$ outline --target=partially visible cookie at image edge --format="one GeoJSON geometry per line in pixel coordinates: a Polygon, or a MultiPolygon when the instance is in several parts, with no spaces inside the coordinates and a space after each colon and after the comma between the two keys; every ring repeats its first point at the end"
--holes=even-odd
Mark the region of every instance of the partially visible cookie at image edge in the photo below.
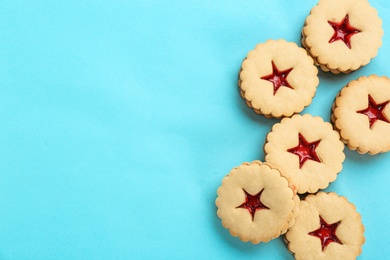
{"type": "Polygon", "coordinates": [[[356,207],[344,197],[332,192],[331,193],[319,192],[320,193],[308,195],[300,204],[300,213],[296,220],[295,225],[291,227],[285,236],[288,248],[294,255],[295,259],[322,259],[326,260],[341,259],[354,259],[361,254],[363,245],[365,241],[364,234],[364,228],[360,214],[356,211],[356,207]]]}
{"type": "Polygon", "coordinates": [[[329,71],[335,74],[341,73],[347,73],[356,70],[370,62],[370,60],[376,56],[379,48],[382,44],[383,29],[382,28],[382,21],[379,17],[376,9],[371,6],[367,0],[320,0],[316,6],[311,11],[305,22],[302,32],[302,44],[313,58],[316,64],[324,71],[329,71]]]}
{"type": "Polygon", "coordinates": [[[383,76],[371,75],[367,77],[363,76],[350,82],[342,89],[336,98],[332,108],[332,112],[331,120],[333,121],[335,129],[339,131],[342,139],[350,149],[355,150],[362,154],[367,153],[373,155],[384,152],[390,151],[390,78],[383,76]]]}

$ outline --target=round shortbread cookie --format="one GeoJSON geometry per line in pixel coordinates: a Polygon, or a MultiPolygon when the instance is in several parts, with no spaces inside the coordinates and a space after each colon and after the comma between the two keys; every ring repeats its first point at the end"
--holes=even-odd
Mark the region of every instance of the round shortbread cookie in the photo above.
{"type": "Polygon", "coordinates": [[[343,151],[344,146],[337,131],[333,130],[332,126],[329,122],[324,122],[322,118],[318,116],[314,117],[308,114],[303,115],[295,115],[291,118],[284,118],[281,122],[274,125],[271,131],[266,138],[266,143],[264,147],[265,155],[265,161],[275,167],[297,187],[298,193],[302,194],[307,192],[312,193],[325,188],[336,179],[337,175],[342,169],[342,162],[346,159],[343,151]]]}
{"type": "Polygon", "coordinates": [[[371,6],[367,0],[321,0],[311,11],[305,22],[302,32],[302,43],[312,57],[322,70],[331,72],[337,74],[341,72],[346,73],[353,71],[369,63],[372,58],[376,56],[379,48],[382,44],[383,29],[381,28],[382,22],[378,15],[376,9],[371,6]]]}
{"type": "Polygon", "coordinates": [[[298,213],[299,198],[296,194],[294,186],[291,186],[286,178],[281,176],[279,171],[259,161],[255,161],[251,163],[244,163],[234,169],[226,176],[222,179],[222,184],[217,191],[218,196],[215,203],[218,208],[217,215],[221,218],[223,226],[229,230],[232,236],[237,236],[244,242],[250,241],[255,244],[262,242],[266,242],[283,234],[295,223],[295,218],[298,213]]]}
{"type": "Polygon", "coordinates": [[[335,129],[339,131],[342,139],[351,150],[356,150],[360,153],[368,153],[373,155],[383,152],[390,151],[390,79],[384,76],[380,77],[376,75],[372,75],[368,77],[364,76],[350,82],[341,90],[332,107],[333,112],[331,118],[334,123],[335,129]]]}
{"type": "Polygon", "coordinates": [[[247,105],[257,113],[265,115],[267,117],[276,117],[291,116],[292,114],[301,112],[304,108],[310,104],[315,93],[319,80],[317,76],[318,71],[314,64],[312,59],[303,48],[298,47],[295,43],[282,40],[268,40],[267,42],[257,45],[254,50],[250,51],[242,64],[239,76],[238,84],[240,88],[240,94],[245,100],[247,105]]]}
{"type": "Polygon", "coordinates": [[[334,193],[328,193],[320,192],[315,195],[313,194],[308,195],[300,204],[300,214],[296,219],[296,223],[288,231],[285,236],[288,248],[294,255],[295,259],[317,259],[321,260],[348,259],[355,259],[362,251],[362,246],[365,242],[364,233],[364,227],[362,223],[360,214],[356,211],[356,207],[345,198],[334,193]]]}

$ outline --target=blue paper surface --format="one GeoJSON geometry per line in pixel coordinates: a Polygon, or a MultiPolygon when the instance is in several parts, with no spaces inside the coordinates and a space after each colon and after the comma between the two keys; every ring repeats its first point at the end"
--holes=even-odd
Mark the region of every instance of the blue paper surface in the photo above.
{"type": "MultiPolygon", "coordinates": [[[[244,162],[264,158],[263,146],[266,135],[277,120],[264,118],[247,107],[237,91],[237,76],[242,60],[255,45],[270,39],[284,39],[300,44],[300,34],[305,18],[317,0],[295,1],[282,0],[272,1],[178,1],[127,1],[123,0],[103,1],[69,0],[65,1],[3,1],[0,7],[0,259],[237,259],[293,259],[281,237],[263,244],[244,243],[229,234],[217,217],[214,203],[222,178],[234,167],[244,162]]],[[[373,156],[359,154],[346,148],[346,159],[337,180],[326,189],[347,197],[362,215],[366,239],[360,259],[386,259],[390,253],[389,218],[390,153],[373,156]]],[[[385,0],[370,0],[382,19],[385,33],[378,55],[366,66],[346,76],[319,72],[320,82],[313,103],[302,112],[320,116],[329,121],[331,104],[339,90],[351,80],[372,74],[390,76],[390,2],[385,0]]]]}

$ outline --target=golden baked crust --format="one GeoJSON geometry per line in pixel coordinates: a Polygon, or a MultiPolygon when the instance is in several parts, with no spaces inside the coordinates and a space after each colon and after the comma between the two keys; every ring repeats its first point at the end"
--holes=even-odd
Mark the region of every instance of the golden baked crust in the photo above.
{"type": "Polygon", "coordinates": [[[267,136],[264,148],[265,154],[265,161],[269,163],[279,170],[285,176],[297,187],[298,193],[302,194],[308,192],[312,193],[325,188],[336,179],[337,175],[342,169],[342,163],[345,158],[344,151],[344,145],[341,141],[338,133],[333,129],[331,124],[322,120],[319,116],[314,117],[308,114],[303,115],[295,115],[291,118],[284,118],[281,122],[274,125],[271,131],[267,136]],[[308,159],[301,164],[301,157],[293,152],[293,148],[302,143],[299,139],[300,135],[304,137],[307,143],[312,143],[317,145],[313,153],[317,158],[308,159]]]}
{"type": "Polygon", "coordinates": [[[382,22],[377,13],[376,9],[371,6],[367,0],[320,0],[318,4],[311,11],[305,22],[302,32],[302,43],[305,48],[322,70],[331,72],[337,74],[341,72],[348,73],[357,69],[369,63],[372,58],[376,56],[379,48],[382,44],[383,29],[381,28],[382,22]],[[331,41],[335,32],[331,24],[344,23],[348,23],[347,28],[356,29],[356,33],[351,33],[347,36],[350,46],[342,40],[335,40],[331,41]]]}
{"type": "MultiPolygon", "coordinates": [[[[362,246],[365,242],[364,233],[364,227],[362,223],[360,214],[356,211],[356,207],[345,198],[334,193],[328,193],[320,192],[315,195],[309,195],[300,203],[300,213],[296,220],[295,225],[291,227],[284,237],[288,244],[288,248],[294,255],[296,259],[327,259],[331,260],[336,259],[354,259],[361,254],[362,246]],[[332,236],[332,240],[325,244],[313,233],[320,228],[321,217],[328,226],[333,226],[335,237],[332,236]]],[[[329,235],[327,232],[322,233],[329,235]]]]}
{"type": "Polygon", "coordinates": [[[246,104],[257,113],[265,115],[267,117],[276,117],[291,116],[292,114],[301,112],[304,108],[310,104],[315,93],[319,80],[317,76],[318,72],[311,58],[304,49],[299,47],[294,43],[283,40],[268,40],[267,42],[257,45],[254,50],[250,51],[244,60],[240,71],[238,84],[240,88],[240,94],[246,100],[246,104]],[[276,89],[271,76],[279,71],[283,76],[284,84],[276,89]]]}
{"type": "Polygon", "coordinates": [[[371,75],[367,77],[364,76],[350,82],[342,89],[336,98],[332,108],[333,111],[331,119],[333,121],[335,129],[339,131],[342,139],[351,150],[356,150],[360,153],[368,153],[374,155],[382,152],[386,152],[390,150],[390,123],[385,120],[390,121],[390,106],[385,103],[390,101],[390,78],[383,76],[371,75]],[[368,108],[369,100],[370,96],[373,102],[378,105],[382,104],[381,111],[384,120],[376,120],[370,127],[370,121],[367,115],[359,111],[363,111],[368,108]]]}
{"type": "Polygon", "coordinates": [[[266,242],[285,233],[289,227],[293,224],[298,213],[299,198],[296,194],[294,187],[290,185],[287,179],[281,176],[279,171],[259,161],[255,161],[250,163],[244,163],[234,169],[226,176],[222,179],[222,184],[217,191],[218,196],[215,203],[218,208],[217,215],[221,218],[223,226],[229,230],[232,236],[237,236],[244,242],[250,241],[256,244],[262,242],[266,242]],[[260,194],[259,199],[266,208],[255,210],[253,216],[248,208],[240,207],[246,200],[246,192],[251,195],[260,194]]]}

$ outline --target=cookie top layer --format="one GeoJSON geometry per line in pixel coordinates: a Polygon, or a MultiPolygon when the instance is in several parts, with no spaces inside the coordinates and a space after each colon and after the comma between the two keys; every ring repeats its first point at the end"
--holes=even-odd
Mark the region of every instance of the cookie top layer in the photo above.
{"type": "Polygon", "coordinates": [[[334,181],[342,168],[342,163],[345,158],[343,151],[344,145],[341,141],[338,133],[334,131],[330,123],[324,122],[322,118],[307,115],[295,115],[291,118],[285,118],[279,123],[274,125],[271,131],[267,136],[264,148],[265,154],[265,161],[278,168],[283,175],[290,179],[293,184],[297,186],[298,193],[315,192],[328,186],[330,182],[334,181]]]}
{"type": "Polygon", "coordinates": [[[293,253],[296,259],[354,259],[361,254],[362,246],[365,242],[364,233],[364,227],[362,223],[360,214],[357,212],[355,206],[344,197],[339,196],[335,193],[328,193],[320,192],[315,195],[308,195],[300,205],[300,213],[296,220],[295,225],[290,228],[286,235],[289,250],[293,253]]]}
{"type": "Polygon", "coordinates": [[[283,40],[268,40],[267,42],[257,45],[254,50],[250,51],[247,56],[243,61],[239,78],[239,83],[242,97],[246,100],[248,105],[258,113],[271,117],[275,117],[290,116],[303,110],[305,106],[309,105],[316,91],[319,80],[317,76],[318,71],[313,62],[304,49],[299,47],[294,43],[283,40]]]}
{"type": "Polygon", "coordinates": [[[335,100],[333,112],[333,119],[335,127],[339,131],[342,138],[347,144],[349,148],[356,149],[361,153],[365,153],[376,154],[382,152],[390,151],[390,79],[384,76],[380,77],[376,75],[372,75],[368,77],[361,77],[348,83],[341,91],[335,100]]]}
{"type": "Polygon", "coordinates": [[[382,22],[377,13],[376,9],[371,6],[367,0],[320,0],[317,6],[312,9],[310,14],[307,18],[302,32],[305,46],[316,61],[320,64],[325,64],[330,71],[335,70],[343,72],[349,72],[357,69],[361,66],[368,64],[371,59],[377,55],[378,48],[383,44],[381,39],[383,35],[382,22]]]}
{"type": "Polygon", "coordinates": [[[251,163],[245,163],[235,168],[222,180],[222,184],[217,191],[218,196],[216,200],[217,211],[217,215],[221,218],[223,226],[228,229],[233,236],[237,236],[243,241],[250,241],[253,243],[266,242],[286,232],[288,227],[292,225],[298,210],[299,199],[294,190],[294,187],[290,187],[286,178],[282,177],[279,171],[259,161],[255,161],[251,163]]]}

